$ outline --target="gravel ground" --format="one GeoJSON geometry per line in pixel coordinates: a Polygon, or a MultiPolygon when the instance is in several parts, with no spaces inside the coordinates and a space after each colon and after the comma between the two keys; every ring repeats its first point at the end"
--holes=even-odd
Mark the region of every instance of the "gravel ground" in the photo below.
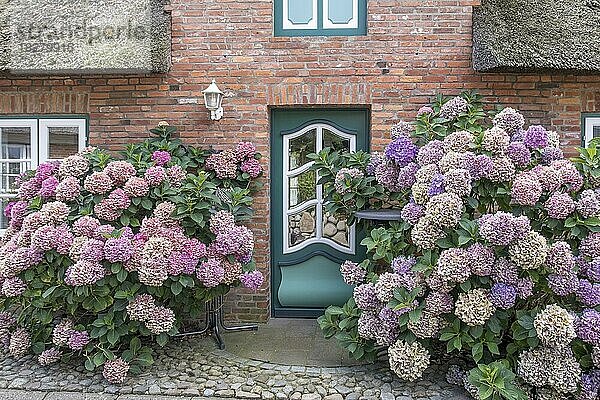
{"type": "Polygon", "coordinates": [[[339,400],[377,399],[386,400],[410,400],[414,399],[447,400],[469,399],[461,388],[449,386],[444,379],[444,367],[432,365],[421,382],[407,383],[397,378],[383,364],[328,368],[323,368],[281,365],[246,359],[216,348],[211,338],[188,338],[174,341],[155,351],[155,364],[138,376],[129,378],[122,386],[112,385],[105,381],[99,372],[91,373],[78,366],[73,370],[64,365],[45,367],[39,366],[31,355],[17,361],[8,357],[0,360],[0,389],[19,389],[24,391],[99,393],[124,395],[129,394],[141,394],[189,397],[195,396],[244,399],[339,400]]]}

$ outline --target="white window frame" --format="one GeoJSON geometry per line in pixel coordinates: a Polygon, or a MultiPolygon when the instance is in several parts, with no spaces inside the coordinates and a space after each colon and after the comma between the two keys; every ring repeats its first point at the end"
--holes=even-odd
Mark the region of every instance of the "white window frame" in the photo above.
{"type": "MultiPolygon", "coordinates": [[[[38,121],[34,119],[0,119],[0,128],[28,128],[30,129],[30,158],[18,160],[6,159],[0,158],[0,163],[11,162],[30,162],[29,166],[31,169],[36,168],[39,163],[38,154],[38,146],[37,148],[38,140],[38,121]]],[[[7,190],[9,189],[2,188],[0,194],[0,198],[4,199],[7,198],[12,198],[17,195],[14,193],[7,190]]],[[[0,145],[2,142],[2,130],[0,129],[0,145]]],[[[0,177],[0,179],[4,179],[0,177]]]]}
{"type": "MultiPolygon", "coordinates": [[[[348,227],[348,247],[344,246],[327,237],[323,237],[323,209],[324,203],[322,185],[316,185],[316,198],[291,207],[289,205],[289,178],[296,176],[308,170],[315,162],[310,162],[304,165],[298,167],[290,171],[289,167],[290,141],[301,136],[307,132],[316,129],[316,153],[320,152],[323,148],[323,130],[326,129],[340,137],[349,140],[350,149],[351,153],[356,151],[356,136],[342,132],[329,124],[321,123],[317,123],[309,125],[294,133],[288,134],[283,137],[283,214],[283,254],[289,254],[302,249],[314,243],[324,243],[344,253],[351,254],[355,254],[355,248],[356,234],[354,225],[348,227]],[[289,245],[289,216],[315,206],[315,237],[307,239],[296,245],[292,246],[289,245]]],[[[320,178],[316,175],[316,182],[320,178]]]]}
{"type": "MultiPolygon", "coordinates": [[[[87,120],[83,118],[18,118],[3,118],[0,115],[0,128],[26,127],[30,129],[31,134],[30,141],[30,158],[18,160],[6,159],[0,158],[0,162],[29,162],[29,168],[25,168],[25,170],[37,168],[41,163],[48,161],[55,161],[49,159],[49,135],[48,128],[53,127],[76,127],[79,129],[78,140],[78,147],[80,152],[86,146],[87,134],[87,120]]],[[[0,194],[0,199],[5,200],[17,197],[16,192],[5,190],[1,187],[0,194]]],[[[0,146],[2,142],[1,137],[2,132],[0,129],[0,146]]],[[[5,230],[0,229],[0,233],[5,230]]],[[[0,179],[4,179],[1,175],[0,179]]]]}
{"type": "Polygon", "coordinates": [[[343,24],[338,24],[334,23],[330,20],[328,11],[329,9],[329,0],[323,0],[323,29],[354,29],[358,28],[358,0],[352,0],[352,18],[347,23],[343,24]]]}
{"type": "Polygon", "coordinates": [[[288,0],[282,0],[283,5],[282,9],[283,15],[282,21],[283,29],[292,29],[290,30],[299,29],[317,29],[318,25],[318,4],[317,0],[312,0],[312,16],[311,20],[307,23],[303,24],[295,24],[291,21],[289,17],[289,13],[288,0]]]}
{"type": "Polygon", "coordinates": [[[59,161],[56,159],[51,159],[49,153],[49,128],[74,127],[78,128],[78,148],[80,152],[86,145],[86,129],[87,121],[84,119],[41,119],[39,122],[39,158],[42,162],[51,161],[59,161]]]}
{"type": "Polygon", "coordinates": [[[593,138],[593,133],[594,127],[600,127],[600,116],[584,116],[584,142],[585,146],[588,146],[591,141],[594,137],[593,138]]]}

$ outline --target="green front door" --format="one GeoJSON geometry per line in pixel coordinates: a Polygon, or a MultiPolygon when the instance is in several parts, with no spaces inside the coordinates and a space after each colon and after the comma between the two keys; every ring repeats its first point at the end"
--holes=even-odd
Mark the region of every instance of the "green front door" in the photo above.
{"type": "Polygon", "coordinates": [[[274,316],[314,317],[320,315],[325,307],[335,304],[342,305],[352,294],[351,287],[345,285],[339,271],[339,264],[345,260],[357,260],[362,256],[358,253],[359,234],[353,226],[347,226],[345,222],[325,211],[322,188],[316,184],[318,177],[310,168],[312,164],[307,155],[327,147],[348,151],[364,150],[368,149],[369,110],[345,109],[305,109],[301,110],[277,109],[272,111],[271,154],[271,207],[272,295],[274,316]]]}

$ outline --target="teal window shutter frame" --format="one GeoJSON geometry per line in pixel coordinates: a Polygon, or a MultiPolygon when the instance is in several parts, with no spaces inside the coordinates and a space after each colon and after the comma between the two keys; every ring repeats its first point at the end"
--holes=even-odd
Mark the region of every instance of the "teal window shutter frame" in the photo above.
{"type": "Polygon", "coordinates": [[[297,36],[363,36],[367,34],[367,0],[274,0],[273,14],[274,36],[278,37],[297,36]]]}

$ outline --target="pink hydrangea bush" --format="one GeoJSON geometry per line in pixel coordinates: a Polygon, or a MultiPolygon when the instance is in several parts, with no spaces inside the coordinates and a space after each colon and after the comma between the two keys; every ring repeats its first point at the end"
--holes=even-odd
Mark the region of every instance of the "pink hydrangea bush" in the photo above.
{"type": "Polygon", "coordinates": [[[330,171],[326,189],[336,211],[350,216],[357,210],[393,201],[403,220],[383,226],[366,225],[369,233],[362,243],[370,257],[360,264],[347,261],[339,268],[345,283],[354,286],[353,297],[342,307],[329,307],[319,321],[327,337],[335,336],[354,357],[374,360],[379,350],[386,349],[390,368],[402,379],[419,380],[433,359],[446,352],[459,357],[467,368],[454,366],[448,370],[448,381],[462,386],[476,399],[597,399],[600,393],[600,212],[600,156],[594,143],[573,161],[564,158],[557,134],[537,125],[526,128],[524,115],[509,107],[490,118],[492,126],[486,126],[485,113],[477,95],[465,93],[449,102],[440,97],[432,107],[421,109],[414,124],[400,123],[392,129],[392,141],[381,155],[320,153],[314,168],[330,171]]]}
{"type": "Polygon", "coordinates": [[[84,356],[86,369],[103,368],[103,374],[111,383],[123,383],[129,372],[136,373],[153,361],[148,341],[153,340],[161,345],[178,332],[183,320],[197,317],[202,310],[203,302],[228,291],[231,287],[241,286],[257,291],[263,282],[263,275],[255,269],[253,260],[254,240],[252,231],[238,222],[251,216],[251,195],[258,187],[253,180],[261,175],[260,157],[251,143],[241,143],[234,149],[208,155],[206,151],[186,146],[173,137],[174,129],[164,124],[153,130],[157,137],[127,148],[124,159],[116,159],[100,149],[89,148],[62,161],[42,164],[35,170],[22,175],[18,183],[18,199],[8,205],[4,211],[10,222],[0,248],[0,344],[15,358],[33,352],[41,365],[47,365],[75,356],[84,356]],[[227,161],[227,177],[217,176],[222,167],[219,161],[208,163],[224,154],[235,154],[235,162],[227,161]],[[242,195],[243,201],[224,202],[216,194],[221,189],[242,195]],[[251,160],[255,162],[251,175],[244,166],[251,160]]]}

